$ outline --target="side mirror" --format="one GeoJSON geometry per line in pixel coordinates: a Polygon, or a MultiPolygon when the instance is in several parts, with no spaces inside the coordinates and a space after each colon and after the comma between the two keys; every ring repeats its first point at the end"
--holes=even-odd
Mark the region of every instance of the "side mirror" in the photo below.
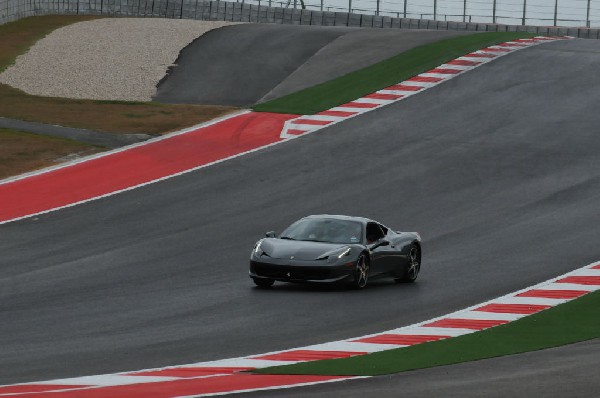
{"type": "Polygon", "coordinates": [[[276,238],[277,236],[276,232],[272,231],[270,231],[265,234],[265,236],[268,238],[276,238]]]}

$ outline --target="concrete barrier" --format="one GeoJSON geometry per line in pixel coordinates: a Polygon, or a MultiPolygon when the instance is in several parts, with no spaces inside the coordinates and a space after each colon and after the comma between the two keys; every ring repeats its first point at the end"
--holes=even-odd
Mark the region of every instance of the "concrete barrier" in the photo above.
{"type": "Polygon", "coordinates": [[[142,17],[152,17],[222,21],[308,25],[343,26],[388,29],[419,29],[518,32],[528,32],[543,35],[566,35],[590,39],[600,39],[600,29],[489,24],[402,18],[364,14],[294,9],[290,8],[268,7],[265,2],[260,5],[238,2],[202,0],[0,0],[0,25],[29,16],[54,14],[71,15],[96,15],[142,17]]]}

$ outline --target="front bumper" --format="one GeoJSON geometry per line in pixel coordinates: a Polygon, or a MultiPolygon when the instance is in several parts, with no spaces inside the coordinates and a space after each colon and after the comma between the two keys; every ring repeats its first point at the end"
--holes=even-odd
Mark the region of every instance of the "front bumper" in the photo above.
{"type": "Polygon", "coordinates": [[[258,278],[271,279],[283,282],[295,282],[334,283],[353,278],[353,262],[336,265],[324,264],[316,264],[313,262],[303,262],[297,261],[293,262],[287,261],[279,261],[273,258],[271,262],[262,262],[251,260],[249,275],[252,278],[258,278]]]}

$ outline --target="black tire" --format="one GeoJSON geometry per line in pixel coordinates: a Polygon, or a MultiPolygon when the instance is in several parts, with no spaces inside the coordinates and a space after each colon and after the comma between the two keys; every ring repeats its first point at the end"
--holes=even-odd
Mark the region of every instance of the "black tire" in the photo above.
{"type": "Polygon", "coordinates": [[[396,282],[403,283],[414,283],[416,280],[420,271],[421,263],[421,255],[420,248],[416,244],[412,244],[409,249],[408,260],[408,267],[402,277],[395,279],[396,282]]]}
{"type": "Polygon", "coordinates": [[[261,278],[252,278],[254,282],[258,287],[263,288],[269,288],[273,285],[275,281],[273,279],[261,278]]]}
{"type": "Polygon", "coordinates": [[[365,254],[361,254],[358,258],[355,264],[354,269],[354,280],[351,285],[356,289],[362,289],[366,287],[368,283],[369,273],[370,269],[369,260],[365,254]]]}

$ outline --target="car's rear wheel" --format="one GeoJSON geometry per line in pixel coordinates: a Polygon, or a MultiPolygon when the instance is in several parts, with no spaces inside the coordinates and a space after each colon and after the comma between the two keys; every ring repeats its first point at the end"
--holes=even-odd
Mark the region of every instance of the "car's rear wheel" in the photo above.
{"type": "Polygon", "coordinates": [[[273,279],[263,278],[252,278],[254,282],[258,287],[263,288],[267,288],[271,287],[274,283],[275,282],[273,279]]]}
{"type": "Polygon", "coordinates": [[[365,288],[368,282],[370,266],[369,268],[369,262],[365,254],[361,254],[357,260],[355,264],[354,271],[354,275],[353,288],[360,289],[365,288]]]}
{"type": "Polygon", "coordinates": [[[415,282],[417,278],[420,271],[421,261],[421,255],[419,247],[414,244],[409,248],[408,261],[408,266],[403,276],[394,280],[397,282],[410,283],[415,282]]]}

